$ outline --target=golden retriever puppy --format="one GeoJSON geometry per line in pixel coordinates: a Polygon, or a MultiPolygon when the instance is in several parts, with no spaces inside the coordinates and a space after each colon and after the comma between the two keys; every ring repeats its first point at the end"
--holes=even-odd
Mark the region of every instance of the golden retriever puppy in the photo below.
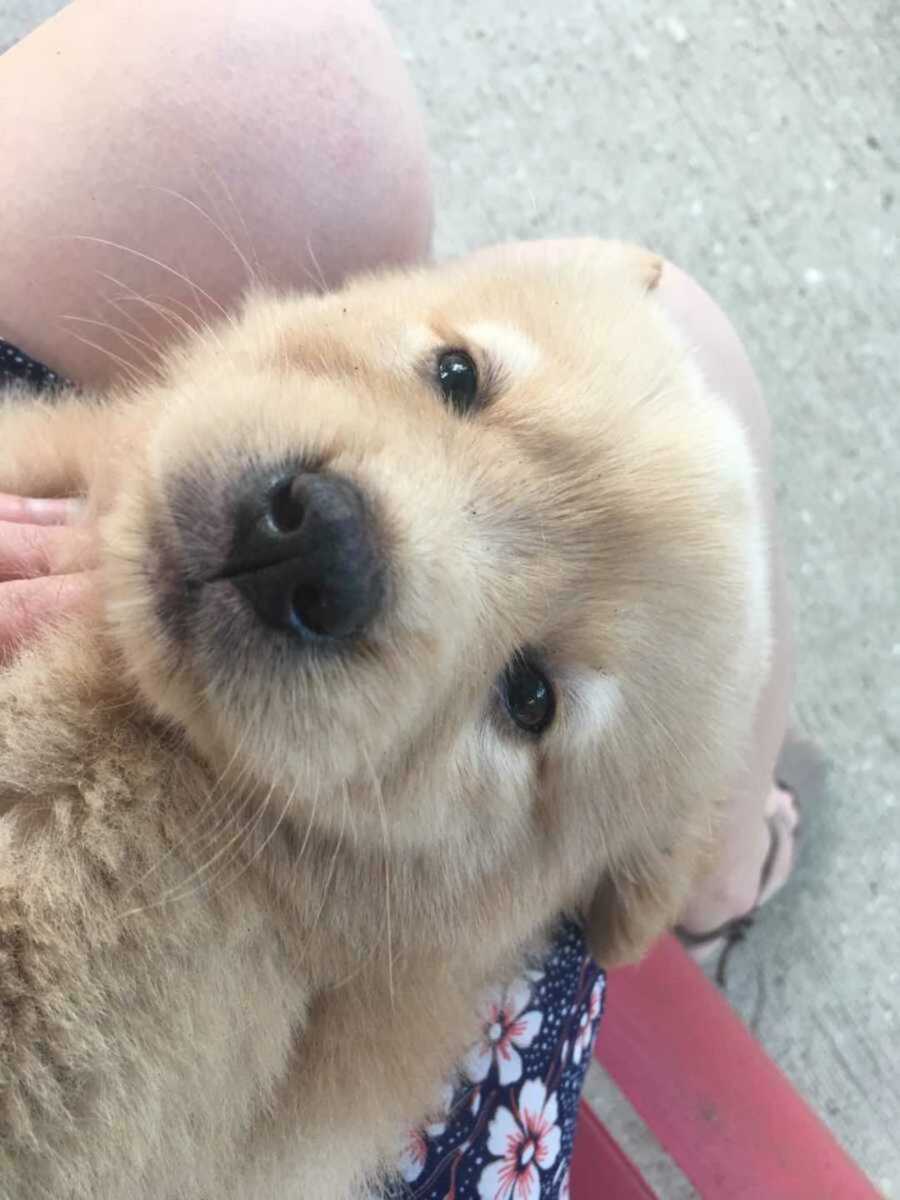
{"type": "Polygon", "coordinates": [[[593,951],[606,965],[637,956],[676,916],[698,869],[743,746],[766,667],[768,631],[763,535],[752,465],[740,426],[704,384],[654,299],[659,260],[633,246],[595,242],[558,259],[506,249],[434,269],[362,279],[327,297],[251,297],[239,318],[199,335],[169,356],[154,381],[101,398],[72,394],[51,405],[10,401],[0,415],[0,489],[35,495],[87,494],[102,578],[102,609],[56,630],[0,673],[0,1195],[18,1200],[341,1200],[362,1193],[394,1159],[402,1130],[426,1116],[441,1083],[477,1032],[476,1002],[486,984],[509,977],[564,911],[584,915],[593,951]]]}

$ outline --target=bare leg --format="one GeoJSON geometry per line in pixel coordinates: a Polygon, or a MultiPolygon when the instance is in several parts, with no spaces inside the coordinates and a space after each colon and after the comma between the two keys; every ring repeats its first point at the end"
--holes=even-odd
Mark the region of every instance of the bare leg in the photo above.
{"type": "Polygon", "coordinates": [[[383,23],[366,0],[268,0],[263,6],[251,0],[156,0],[151,4],[124,4],[117,0],[77,0],[0,59],[0,196],[0,236],[5,260],[0,282],[0,334],[78,382],[102,385],[123,368],[119,358],[140,367],[146,340],[157,345],[178,331],[178,316],[232,308],[253,273],[276,285],[306,288],[334,284],[349,272],[426,256],[431,230],[431,201],[423,129],[409,82],[383,23]],[[164,302],[168,316],[123,297],[132,292],[164,302]],[[101,323],[118,326],[130,336],[117,335],[101,323]]]}
{"type": "Polygon", "coordinates": [[[771,542],[771,596],[774,639],[771,671],[757,709],[752,743],[745,757],[746,765],[729,800],[718,865],[697,891],[684,914],[683,923],[688,930],[702,933],[750,910],[759,896],[761,868],[771,845],[770,821],[777,825],[776,847],[766,899],[786,880],[792,866],[793,832],[797,820],[790,797],[772,784],[775,764],[787,728],[793,673],[793,650],[784,565],[777,530],[771,469],[770,422],[760,389],[741,341],[725,315],[693,279],[667,263],[659,287],[659,297],[693,346],[697,359],[710,385],[731,405],[745,426],[759,467],[771,542]]]}

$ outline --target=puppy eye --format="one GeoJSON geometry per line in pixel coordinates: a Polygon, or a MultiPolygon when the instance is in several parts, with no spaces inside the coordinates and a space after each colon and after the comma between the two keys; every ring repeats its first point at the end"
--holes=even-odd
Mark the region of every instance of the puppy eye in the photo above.
{"type": "Polygon", "coordinates": [[[479,398],[479,382],[477,368],[472,358],[463,351],[451,351],[442,355],[438,363],[438,378],[445,401],[460,415],[465,415],[475,407],[479,398]]]}
{"type": "Polygon", "coordinates": [[[545,675],[529,657],[520,654],[507,668],[501,680],[501,692],[506,709],[514,723],[524,731],[536,735],[543,733],[554,720],[556,705],[555,695],[551,684],[545,675]]]}

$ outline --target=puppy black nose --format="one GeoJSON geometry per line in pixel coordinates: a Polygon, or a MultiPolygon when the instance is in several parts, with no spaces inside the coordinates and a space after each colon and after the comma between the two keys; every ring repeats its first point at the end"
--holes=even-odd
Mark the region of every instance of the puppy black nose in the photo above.
{"type": "Polygon", "coordinates": [[[345,638],[361,632],[374,618],[383,597],[384,570],[373,518],[363,492],[349,478],[329,472],[306,471],[295,475],[262,477],[256,472],[241,482],[234,509],[234,538],[223,574],[242,593],[264,625],[298,634],[345,638]]]}

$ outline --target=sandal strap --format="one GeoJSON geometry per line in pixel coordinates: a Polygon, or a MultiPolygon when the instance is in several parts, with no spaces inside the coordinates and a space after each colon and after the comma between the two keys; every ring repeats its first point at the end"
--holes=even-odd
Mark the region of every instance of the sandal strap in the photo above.
{"type": "Polygon", "coordinates": [[[673,931],[677,938],[685,947],[698,948],[730,936],[736,925],[749,919],[749,913],[742,916],[731,918],[712,930],[699,933],[692,932],[680,925],[675,926],[673,931]]]}

